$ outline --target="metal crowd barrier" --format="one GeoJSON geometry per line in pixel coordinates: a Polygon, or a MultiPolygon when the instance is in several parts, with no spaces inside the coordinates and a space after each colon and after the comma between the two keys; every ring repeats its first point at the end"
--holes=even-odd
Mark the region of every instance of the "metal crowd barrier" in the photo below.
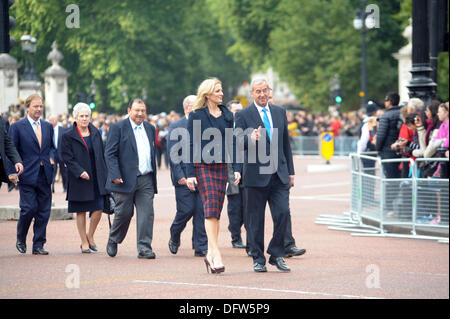
{"type": "Polygon", "coordinates": [[[351,231],[353,236],[366,236],[399,237],[437,240],[444,243],[448,243],[448,237],[417,235],[417,229],[447,229],[448,234],[449,222],[449,179],[435,178],[421,178],[418,167],[420,162],[431,161],[448,162],[449,158],[430,158],[413,160],[409,159],[396,159],[382,160],[373,153],[357,154],[353,152],[350,156],[351,162],[351,195],[350,212],[342,216],[321,215],[315,223],[330,225],[329,229],[351,231]],[[386,178],[384,174],[385,165],[399,164],[406,165],[411,165],[411,178],[386,178]],[[409,229],[411,234],[388,233],[385,226],[404,226],[409,229]],[[375,222],[378,226],[367,225],[371,221],[375,222]]]}
{"type": "MultiPolygon", "coordinates": [[[[291,138],[292,145],[291,146],[294,155],[320,155],[321,136],[295,136],[291,138]]],[[[351,152],[356,152],[357,148],[357,143],[360,137],[354,136],[338,136],[334,138],[334,156],[348,156],[351,152]]]]}

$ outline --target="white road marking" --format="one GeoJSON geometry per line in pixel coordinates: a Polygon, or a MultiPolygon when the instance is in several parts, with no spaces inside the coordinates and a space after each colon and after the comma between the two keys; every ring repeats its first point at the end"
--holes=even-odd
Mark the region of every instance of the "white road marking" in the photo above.
{"type": "Polygon", "coordinates": [[[422,275],[439,276],[444,276],[448,277],[449,275],[450,274],[436,273],[419,272],[404,272],[407,274],[418,275],[422,275]]]}
{"type": "Polygon", "coordinates": [[[305,189],[316,188],[321,188],[335,186],[340,186],[349,185],[352,183],[348,182],[339,182],[337,183],[316,184],[308,185],[304,185],[301,187],[305,189]]]}
{"type": "Polygon", "coordinates": [[[306,295],[315,295],[329,297],[353,298],[364,299],[383,299],[379,297],[363,296],[350,295],[342,294],[336,294],[320,292],[314,292],[295,290],[276,289],[268,288],[264,288],[241,286],[222,285],[214,284],[205,284],[195,283],[173,282],[163,281],[141,280],[134,280],[133,283],[147,283],[152,284],[173,285],[184,286],[205,287],[220,288],[231,289],[252,290],[272,292],[283,293],[288,293],[306,295]]]}

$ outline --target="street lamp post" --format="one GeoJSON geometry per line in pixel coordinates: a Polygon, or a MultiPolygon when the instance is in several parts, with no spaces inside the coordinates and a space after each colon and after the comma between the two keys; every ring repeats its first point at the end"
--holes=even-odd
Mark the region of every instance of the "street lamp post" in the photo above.
{"type": "Polygon", "coordinates": [[[34,68],[34,55],[36,51],[36,42],[37,42],[36,38],[32,37],[28,34],[24,34],[21,38],[22,49],[24,53],[25,57],[25,66],[24,73],[22,79],[26,81],[40,81],[36,74],[34,68]]]}
{"type": "Polygon", "coordinates": [[[366,30],[374,28],[375,24],[373,18],[368,18],[373,12],[373,10],[368,12],[366,10],[367,0],[361,0],[362,10],[358,9],[355,14],[355,17],[353,21],[354,29],[361,30],[362,36],[362,58],[361,81],[361,90],[360,94],[361,100],[361,106],[364,110],[367,105],[367,85],[366,62],[366,30]]]}
{"type": "Polygon", "coordinates": [[[437,85],[430,76],[433,70],[430,66],[429,34],[428,23],[428,6],[427,1],[413,0],[412,15],[412,24],[413,30],[412,43],[413,47],[412,56],[412,68],[410,72],[412,73],[412,78],[408,86],[410,98],[420,98],[426,106],[435,97],[437,89],[437,85]]]}

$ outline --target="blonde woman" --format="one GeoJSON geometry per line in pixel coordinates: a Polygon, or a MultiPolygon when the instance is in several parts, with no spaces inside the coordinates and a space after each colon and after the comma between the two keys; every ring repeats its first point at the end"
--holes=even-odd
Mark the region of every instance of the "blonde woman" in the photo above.
{"type": "MultiPolygon", "coordinates": [[[[205,228],[208,240],[208,253],[204,260],[208,272],[215,273],[221,273],[225,270],[218,244],[219,222],[225,196],[227,179],[227,157],[225,143],[225,129],[233,129],[233,114],[222,104],[223,98],[222,83],[215,77],[202,82],[198,88],[197,99],[188,120],[188,130],[190,138],[190,148],[191,160],[187,168],[187,185],[193,192],[197,187],[202,198],[205,218],[205,228]],[[205,129],[213,133],[204,135],[205,129]],[[200,134],[196,133],[199,128],[200,134]],[[204,140],[205,136],[210,138],[204,140]]],[[[241,177],[239,164],[233,163],[236,186],[239,182],[241,177]]]]}

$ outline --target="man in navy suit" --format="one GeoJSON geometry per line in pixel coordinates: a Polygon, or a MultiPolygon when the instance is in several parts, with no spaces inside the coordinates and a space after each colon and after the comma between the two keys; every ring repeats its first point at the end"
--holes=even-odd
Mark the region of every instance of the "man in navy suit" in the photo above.
{"type": "Polygon", "coordinates": [[[286,272],[290,271],[283,258],[285,254],[284,241],[289,213],[289,189],[294,185],[294,170],[293,159],[288,134],[286,112],[283,108],[268,103],[270,89],[265,79],[254,79],[251,85],[251,92],[254,102],[246,108],[236,113],[236,129],[242,129],[239,137],[243,138],[245,153],[242,178],[245,190],[245,208],[248,213],[248,219],[250,230],[250,242],[255,272],[266,272],[264,249],[264,221],[266,202],[269,204],[274,226],[273,236],[267,251],[270,255],[269,263],[276,266],[281,271],[286,272]],[[262,148],[266,152],[257,151],[251,156],[251,152],[262,148]],[[263,153],[269,154],[265,159],[263,153]],[[264,163],[269,162],[269,167],[264,163]]]}
{"type": "Polygon", "coordinates": [[[155,255],[151,246],[153,234],[154,212],[153,203],[154,195],[157,191],[155,156],[155,127],[146,121],[146,106],[144,101],[140,99],[132,99],[128,106],[129,117],[112,125],[109,131],[105,151],[105,159],[108,170],[106,189],[112,192],[116,204],[114,218],[110,231],[107,247],[107,252],[110,257],[114,257],[117,253],[117,245],[123,242],[126,235],[136,206],[137,222],[137,242],[138,258],[154,259],[155,255]]]}
{"type": "Polygon", "coordinates": [[[182,160],[182,155],[180,150],[173,149],[174,154],[170,154],[173,146],[182,139],[183,135],[187,137],[187,130],[188,118],[196,99],[196,95],[189,95],[183,101],[183,106],[185,117],[171,124],[169,129],[168,150],[170,162],[171,177],[175,190],[177,210],[175,217],[170,229],[169,249],[171,253],[176,254],[180,245],[180,236],[188,221],[193,217],[193,247],[195,251],[194,255],[200,257],[206,256],[207,246],[207,240],[204,222],[203,202],[198,190],[192,191],[187,187],[187,177],[186,166],[182,160]]]}
{"type": "Polygon", "coordinates": [[[45,121],[40,118],[43,111],[43,99],[37,94],[32,94],[26,100],[25,105],[27,112],[27,116],[23,119],[12,124],[9,130],[9,134],[17,150],[23,161],[24,170],[19,181],[14,167],[9,164],[9,174],[10,178],[14,178],[19,184],[20,200],[20,216],[17,227],[17,237],[16,248],[22,253],[26,253],[26,238],[31,222],[34,217],[34,224],[33,228],[34,232],[32,253],[38,255],[48,255],[48,251],[44,250],[44,245],[46,242],[46,229],[50,215],[52,198],[51,185],[53,177],[54,154],[55,150],[53,142],[53,128],[51,124],[45,121]]]}

